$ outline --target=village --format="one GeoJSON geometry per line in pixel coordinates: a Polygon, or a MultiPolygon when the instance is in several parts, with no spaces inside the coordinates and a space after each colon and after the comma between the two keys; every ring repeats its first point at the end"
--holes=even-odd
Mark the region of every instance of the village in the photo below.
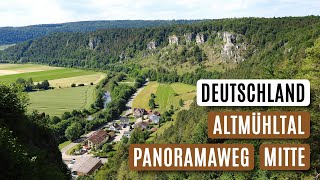
{"type": "MultiPolygon", "coordinates": [[[[129,98],[126,104],[126,109],[122,111],[119,117],[102,125],[94,130],[90,131],[83,135],[78,139],[71,142],[62,148],[60,149],[63,160],[70,170],[74,179],[80,176],[93,175],[95,171],[101,169],[108,161],[122,144],[130,144],[131,138],[135,129],[139,129],[138,131],[142,132],[145,137],[147,142],[151,142],[160,132],[160,134],[169,126],[174,123],[172,115],[187,107],[182,99],[183,95],[189,99],[190,103],[195,95],[195,87],[178,83],[179,84],[161,85],[156,82],[150,82],[148,78],[142,87],[138,88],[134,94],[129,98]],[[155,105],[156,94],[164,99],[174,98],[175,104],[166,104],[167,101],[163,102],[159,101],[155,105]]],[[[92,116],[87,121],[91,121],[96,117],[92,116]]],[[[106,98],[110,102],[111,99],[106,98]]]]}
{"type": "Polygon", "coordinates": [[[128,110],[125,115],[120,117],[119,120],[115,120],[112,122],[107,123],[104,127],[92,133],[82,142],[78,144],[77,150],[73,151],[71,157],[75,157],[71,159],[63,158],[72,172],[73,177],[92,174],[96,169],[100,168],[103,164],[107,162],[107,159],[96,156],[102,148],[104,146],[115,144],[120,141],[124,138],[130,138],[131,134],[135,128],[139,128],[143,131],[155,132],[157,130],[156,126],[159,124],[161,115],[156,111],[148,110],[141,108],[133,108],[132,111],[128,110]]]}

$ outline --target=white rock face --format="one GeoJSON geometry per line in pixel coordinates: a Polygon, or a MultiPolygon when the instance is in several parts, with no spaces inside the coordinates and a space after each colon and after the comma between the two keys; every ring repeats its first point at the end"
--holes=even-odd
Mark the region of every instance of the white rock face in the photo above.
{"type": "Polygon", "coordinates": [[[195,36],[191,33],[185,33],[184,35],[186,43],[189,44],[187,43],[191,43],[194,37],[192,36],[195,36]]]}
{"type": "Polygon", "coordinates": [[[237,35],[232,33],[226,32],[221,33],[223,34],[219,33],[218,36],[218,37],[222,37],[224,44],[222,48],[221,54],[226,57],[230,59],[232,59],[236,62],[244,61],[243,57],[242,59],[241,56],[241,50],[247,48],[244,46],[237,44],[236,45],[237,35]]]}
{"type": "Polygon", "coordinates": [[[153,39],[152,41],[150,41],[147,45],[147,49],[149,50],[156,49],[157,44],[156,43],[153,39]]]}
{"type": "Polygon", "coordinates": [[[100,43],[101,45],[101,38],[99,37],[90,37],[88,46],[89,46],[90,49],[95,49],[100,43]]]}
{"type": "Polygon", "coordinates": [[[177,36],[175,35],[171,35],[173,36],[169,36],[169,44],[171,45],[175,44],[178,45],[179,44],[179,40],[177,36]]]}
{"type": "Polygon", "coordinates": [[[203,34],[199,34],[199,32],[196,36],[196,43],[199,44],[203,44],[205,42],[205,38],[203,34]]]}

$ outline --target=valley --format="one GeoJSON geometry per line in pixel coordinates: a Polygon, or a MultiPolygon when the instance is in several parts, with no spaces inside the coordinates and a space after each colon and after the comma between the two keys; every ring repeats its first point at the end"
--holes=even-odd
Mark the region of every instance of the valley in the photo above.
{"type": "Polygon", "coordinates": [[[51,88],[43,88],[41,84],[27,92],[30,99],[27,113],[39,126],[48,128],[64,154],[81,159],[81,155],[107,159],[104,165],[86,178],[103,179],[107,177],[114,179],[262,179],[312,179],[314,171],[320,171],[319,138],[319,82],[318,78],[320,37],[320,17],[309,16],[303,17],[270,18],[242,18],[200,21],[190,24],[174,24],[170,26],[152,27],[131,29],[127,28],[98,30],[88,33],[57,33],[17,44],[0,52],[0,81],[5,84],[15,83],[21,77],[27,81],[18,81],[25,87],[25,91],[30,90],[29,85],[48,80],[51,88]],[[255,147],[256,153],[262,143],[308,143],[311,148],[311,170],[305,173],[295,172],[262,171],[256,168],[248,173],[234,172],[218,172],[214,171],[200,173],[170,172],[134,172],[128,168],[128,147],[132,144],[210,144],[214,143],[229,144],[249,143],[255,147]],[[312,103],[307,107],[200,107],[194,101],[196,94],[196,84],[199,79],[305,79],[311,79],[312,103]],[[310,138],[299,140],[214,140],[207,137],[207,114],[211,111],[262,111],[310,111],[312,125],[310,138]],[[102,97],[108,92],[109,101],[105,103],[102,97]],[[37,114],[30,114],[33,110],[38,110],[37,114]]]}

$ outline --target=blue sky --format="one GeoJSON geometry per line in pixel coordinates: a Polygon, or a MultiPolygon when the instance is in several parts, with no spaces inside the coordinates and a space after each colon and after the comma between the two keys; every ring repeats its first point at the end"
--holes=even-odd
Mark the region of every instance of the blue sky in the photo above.
{"type": "Polygon", "coordinates": [[[153,20],[164,19],[168,20],[175,19],[211,19],[241,17],[272,17],[295,16],[320,15],[320,0],[0,0],[0,26],[21,26],[37,24],[59,23],[64,22],[92,20],[119,20],[136,19],[153,20]]]}

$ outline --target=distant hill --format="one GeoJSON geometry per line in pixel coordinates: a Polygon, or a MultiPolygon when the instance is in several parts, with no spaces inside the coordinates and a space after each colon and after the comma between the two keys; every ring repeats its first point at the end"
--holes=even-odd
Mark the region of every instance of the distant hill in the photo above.
{"type": "Polygon", "coordinates": [[[12,44],[17,43],[28,40],[33,39],[57,32],[89,32],[94,31],[99,29],[122,28],[134,28],[149,27],[169,25],[178,24],[188,24],[198,21],[196,20],[117,20],[113,21],[90,21],[74,22],[58,24],[50,24],[36,25],[20,27],[0,27],[0,45],[7,44],[12,44]]]}

